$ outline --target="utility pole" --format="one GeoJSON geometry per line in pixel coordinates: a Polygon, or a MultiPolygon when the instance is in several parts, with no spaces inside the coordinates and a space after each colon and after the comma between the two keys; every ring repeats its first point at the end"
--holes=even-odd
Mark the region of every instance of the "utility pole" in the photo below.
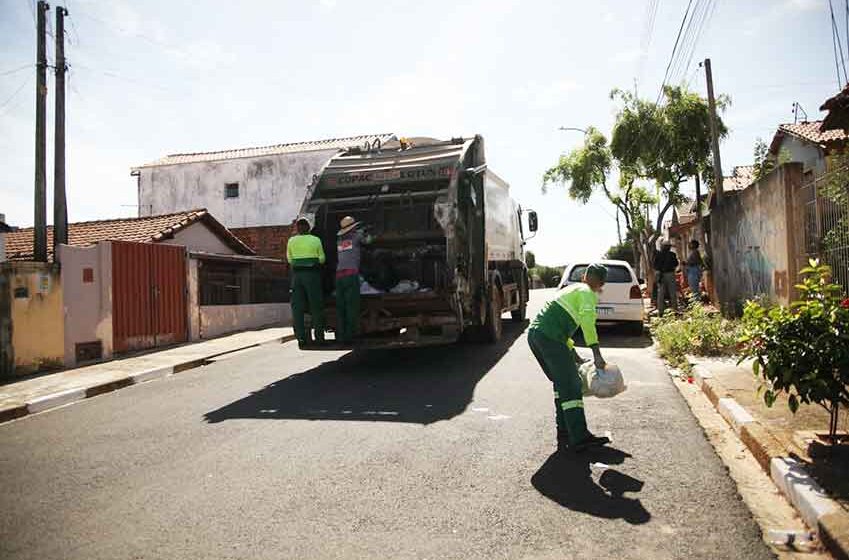
{"type": "Polygon", "coordinates": [[[46,55],[46,12],[50,9],[46,1],[39,0],[37,8],[37,69],[36,92],[36,127],[35,150],[35,190],[34,213],[34,245],[33,252],[35,261],[46,262],[47,258],[46,194],[46,131],[45,127],[47,86],[46,81],[47,60],[46,55]]]}
{"type": "Polygon", "coordinates": [[[715,99],[712,75],[711,62],[708,57],[704,62],[707,84],[708,97],[710,113],[710,129],[712,140],[713,164],[714,169],[715,191],[716,201],[718,205],[722,200],[723,194],[723,178],[719,147],[719,142],[715,99]]]}
{"type": "Polygon", "coordinates": [[[54,261],[58,255],[57,249],[60,244],[68,244],[68,231],[65,180],[65,83],[66,65],[64,53],[64,17],[69,13],[64,7],[58,6],[56,10],[55,60],[56,66],[55,70],[56,84],[54,147],[54,198],[53,237],[54,261]]]}

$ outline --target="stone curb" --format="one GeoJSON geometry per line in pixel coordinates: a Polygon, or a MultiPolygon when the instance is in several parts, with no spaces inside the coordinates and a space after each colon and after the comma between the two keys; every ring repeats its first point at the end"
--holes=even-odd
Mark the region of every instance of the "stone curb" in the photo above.
{"type": "Polygon", "coordinates": [[[264,342],[251,344],[173,365],[151,369],[132,374],[125,377],[87,387],[67,390],[35,398],[21,405],[11,406],[0,410],[0,424],[26,416],[42,412],[134,385],[162,378],[204,365],[212,358],[251,348],[288,342],[295,339],[295,335],[286,335],[264,342]]]}
{"type": "Polygon", "coordinates": [[[808,473],[802,463],[787,456],[789,451],[773,434],[734,399],[730,397],[724,387],[702,366],[694,366],[694,380],[718,411],[737,434],[778,488],[791,503],[810,528],[817,528],[821,540],[831,554],[838,560],[849,560],[849,515],[835,501],[831,499],[808,473]]]}

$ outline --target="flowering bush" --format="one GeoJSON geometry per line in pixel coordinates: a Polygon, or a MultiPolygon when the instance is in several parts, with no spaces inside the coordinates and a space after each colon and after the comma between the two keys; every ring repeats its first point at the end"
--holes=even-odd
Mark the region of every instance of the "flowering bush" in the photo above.
{"type": "Polygon", "coordinates": [[[831,416],[829,435],[833,442],[837,428],[837,417],[840,405],[849,405],[849,298],[842,296],[840,286],[830,283],[831,268],[811,259],[810,266],[801,270],[802,282],[796,286],[801,295],[801,300],[793,302],[791,307],[775,307],[768,309],[755,302],[747,302],[743,317],[744,333],[741,338],[743,357],[754,358],[754,374],[764,379],[764,402],[771,407],[780,393],[788,394],[788,406],[794,414],[801,403],[816,403],[827,409],[831,416]]]}

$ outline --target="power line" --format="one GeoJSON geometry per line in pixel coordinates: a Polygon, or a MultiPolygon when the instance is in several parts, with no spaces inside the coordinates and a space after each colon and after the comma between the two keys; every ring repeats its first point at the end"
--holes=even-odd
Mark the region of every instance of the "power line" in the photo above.
{"type": "Polygon", "coordinates": [[[683,30],[692,6],[693,0],[689,0],[684,16],[682,19],[669,61],[667,65],[665,73],[655,105],[658,106],[663,95],[664,86],[666,85],[666,81],[669,75],[669,72],[676,54],[681,36],[683,30]]]}
{"type": "MultiPolygon", "coordinates": [[[[838,56],[839,51],[842,55],[843,50],[836,21],[835,19],[832,0],[829,0],[830,15],[832,30],[832,36],[834,56],[835,60],[838,84],[838,87],[842,87],[843,83],[849,82],[849,76],[847,76],[845,62],[843,62],[842,56],[838,56]],[[841,83],[840,68],[842,62],[843,68],[843,73],[845,80],[841,83]]],[[[849,37],[847,37],[847,43],[849,43],[849,37]]]]}
{"type": "Polygon", "coordinates": [[[0,76],[4,76],[22,71],[22,70],[34,68],[36,66],[33,64],[26,64],[19,67],[1,72],[0,71],[0,76]]]}
{"type": "Polygon", "coordinates": [[[4,115],[6,106],[10,104],[14,99],[30,82],[32,76],[27,76],[20,85],[0,106],[0,115],[4,115]]]}

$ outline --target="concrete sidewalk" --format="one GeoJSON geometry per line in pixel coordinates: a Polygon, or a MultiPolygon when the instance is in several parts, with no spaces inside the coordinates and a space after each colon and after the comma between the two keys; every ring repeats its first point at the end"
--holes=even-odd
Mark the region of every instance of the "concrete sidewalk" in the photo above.
{"type": "Polygon", "coordinates": [[[0,423],[74,402],[87,398],[203,365],[208,361],[218,356],[266,344],[285,342],[294,339],[292,328],[268,328],[259,330],[241,332],[207,341],[187,344],[169,349],[40,376],[0,386],[0,423]]]}
{"type": "Polygon", "coordinates": [[[748,363],[738,366],[734,360],[712,359],[689,357],[694,366],[694,382],[698,384],[720,414],[724,417],[775,483],[811,528],[818,530],[821,539],[835,558],[849,559],[849,483],[844,464],[822,458],[812,459],[808,453],[808,442],[815,432],[823,432],[828,424],[828,414],[818,405],[802,405],[795,415],[788,409],[786,396],[781,396],[772,407],[767,407],[757,390],[759,382],[748,363]]]}

